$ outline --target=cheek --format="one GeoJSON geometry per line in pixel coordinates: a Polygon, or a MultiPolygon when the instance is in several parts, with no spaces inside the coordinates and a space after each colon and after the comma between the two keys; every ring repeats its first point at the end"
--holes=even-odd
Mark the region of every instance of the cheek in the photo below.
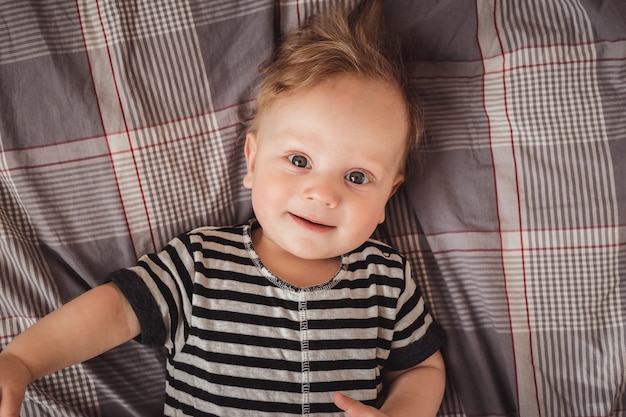
{"type": "Polygon", "coordinates": [[[271,193],[273,194],[279,191],[281,187],[283,187],[285,182],[281,175],[274,170],[270,169],[264,170],[258,170],[255,174],[255,180],[254,187],[262,190],[266,193],[271,193]]]}
{"type": "Polygon", "coordinates": [[[270,172],[263,172],[258,175],[255,174],[254,185],[252,189],[252,197],[255,208],[262,206],[266,207],[270,209],[274,206],[284,203],[293,193],[288,181],[283,177],[270,172]]]}
{"type": "Polygon", "coordinates": [[[379,223],[381,216],[381,210],[377,207],[371,204],[367,205],[363,205],[356,209],[352,211],[353,215],[355,219],[361,226],[360,228],[366,230],[373,230],[379,223]]]}
{"type": "Polygon", "coordinates": [[[374,232],[379,223],[379,212],[375,212],[371,210],[365,210],[362,209],[352,210],[352,214],[347,217],[351,220],[346,220],[344,225],[348,226],[344,229],[346,233],[343,239],[344,243],[349,246],[346,250],[351,250],[368,240],[374,232]]]}
{"type": "Polygon", "coordinates": [[[352,207],[348,210],[355,224],[358,224],[360,228],[373,231],[385,218],[385,213],[386,199],[380,196],[376,196],[376,197],[368,199],[364,201],[358,201],[352,204],[352,207]]]}

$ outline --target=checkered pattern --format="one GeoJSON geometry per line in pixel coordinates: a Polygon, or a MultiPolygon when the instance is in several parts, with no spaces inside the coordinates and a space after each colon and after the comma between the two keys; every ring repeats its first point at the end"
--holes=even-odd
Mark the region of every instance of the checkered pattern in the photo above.
{"type": "MultiPolygon", "coordinates": [[[[409,250],[434,313],[448,335],[446,354],[450,375],[450,388],[442,411],[443,415],[534,416],[626,416],[626,349],[624,253],[624,134],[626,110],[626,26],[623,3],[606,2],[600,11],[597,4],[561,0],[548,2],[527,0],[521,2],[479,1],[461,17],[452,4],[428,15],[424,31],[452,18],[461,32],[454,37],[467,40],[463,51],[439,49],[426,60],[415,59],[413,83],[417,94],[423,98],[428,126],[425,161],[422,177],[407,184],[407,200],[394,200],[394,206],[412,207],[421,225],[399,222],[393,241],[409,250]]],[[[419,18],[404,29],[413,35],[422,23],[419,18]]],[[[434,50],[438,39],[422,41],[434,50]]]]}
{"type": "MultiPolygon", "coordinates": [[[[413,89],[423,102],[427,120],[424,162],[419,178],[411,178],[389,205],[388,222],[379,233],[409,257],[431,310],[446,332],[449,381],[441,416],[626,416],[626,225],[626,6],[623,0],[420,0],[389,0],[385,4],[387,14],[403,38],[413,89]]],[[[104,0],[0,1],[0,288],[0,346],[55,307],[102,281],[108,271],[133,264],[140,254],[159,249],[170,237],[199,225],[243,223],[250,215],[248,192],[240,185],[244,172],[240,119],[245,116],[258,79],[257,67],[269,56],[278,36],[294,27],[313,12],[324,11],[341,0],[268,1],[104,0]]],[[[28,391],[22,415],[131,416],[158,415],[162,409],[163,370],[161,354],[131,342],[96,359],[40,380],[28,391]]]]}

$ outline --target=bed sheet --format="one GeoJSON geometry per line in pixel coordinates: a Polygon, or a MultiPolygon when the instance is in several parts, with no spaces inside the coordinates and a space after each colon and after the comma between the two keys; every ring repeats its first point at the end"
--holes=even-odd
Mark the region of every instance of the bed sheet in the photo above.
{"type": "MultiPolygon", "coordinates": [[[[391,201],[386,224],[376,233],[408,256],[429,307],[445,331],[448,385],[440,416],[626,416],[626,222],[626,3],[622,0],[386,0],[385,13],[401,36],[413,90],[423,104],[427,124],[421,165],[391,201]]],[[[0,347],[53,308],[102,282],[109,271],[134,264],[139,255],[157,250],[173,236],[199,225],[241,223],[251,216],[249,194],[241,185],[244,169],[241,122],[253,101],[259,65],[268,58],[280,37],[312,13],[330,8],[339,0],[273,1],[98,0],[0,1],[0,347]]],[[[164,388],[163,353],[130,342],[104,355],[39,380],[28,390],[22,416],[144,416],[161,414],[164,388]]]]}

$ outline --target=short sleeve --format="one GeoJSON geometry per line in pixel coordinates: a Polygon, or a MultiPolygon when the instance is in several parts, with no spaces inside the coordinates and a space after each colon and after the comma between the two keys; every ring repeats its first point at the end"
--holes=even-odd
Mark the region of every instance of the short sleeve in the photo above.
{"type": "Polygon", "coordinates": [[[138,317],[142,331],[140,342],[148,344],[162,344],[168,351],[171,356],[182,349],[189,333],[189,325],[191,318],[191,308],[194,271],[194,259],[190,235],[182,235],[169,242],[161,252],[142,256],[134,267],[112,273],[108,278],[117,284],[130,303],[138,317]]]}
{"type": "Polygon", "coordinates": [[[410,265],[405,263],[405,286],[398,300],[395,326],[391,350],[386,367],[389,370],[399,370],[408,369],[419,364],[441,348],[442,340],[442,331],[429,312],[413,278],[412,278],[410,265]]]}
{"type": "Polygon", "coordinates": [[[165,329],[158,306],[154,298],[141,278],[131,270],[125,269],[113,272],[108,276],[108,280],[116,284],[120,289],[131,305],[137,317],[141,327],[141,333],[136,340],[143,344],[155,346],[163,346],[165,342],[165,329]]]}

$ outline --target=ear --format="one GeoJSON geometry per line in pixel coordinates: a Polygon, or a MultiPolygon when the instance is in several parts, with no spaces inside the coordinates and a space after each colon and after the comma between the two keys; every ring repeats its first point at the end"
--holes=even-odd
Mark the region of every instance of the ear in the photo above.
{"type": "Polygon", "coordinates": [[[404,181],[404,175],[400,174],[398,174],[395,179],[393,184],[391,192],[389,198],[391,198],[397,191],[401,185],[404,181]]]}
{"type": "MultiPolygon", "coordinates": [[[[398,174],[394,180],[390,194],[388,200],[394,195],[404,180],[404,176],[402,174],[398,174]]],[[[383,209],[381,216],[378,223],[381,224],[384,222],[385,218],[385,209],[383,209]]]]}
{"type": "Polygon", "coordinates": [[[256,157],[257,147],[257,137],[255,133],[251,132],[246,135],[246,139],[244,151],[245,155],[247,170],[246,174],[243,179],[243,185],[248,189],[252,189],[253,181],[253,176],[256,157]]]}

